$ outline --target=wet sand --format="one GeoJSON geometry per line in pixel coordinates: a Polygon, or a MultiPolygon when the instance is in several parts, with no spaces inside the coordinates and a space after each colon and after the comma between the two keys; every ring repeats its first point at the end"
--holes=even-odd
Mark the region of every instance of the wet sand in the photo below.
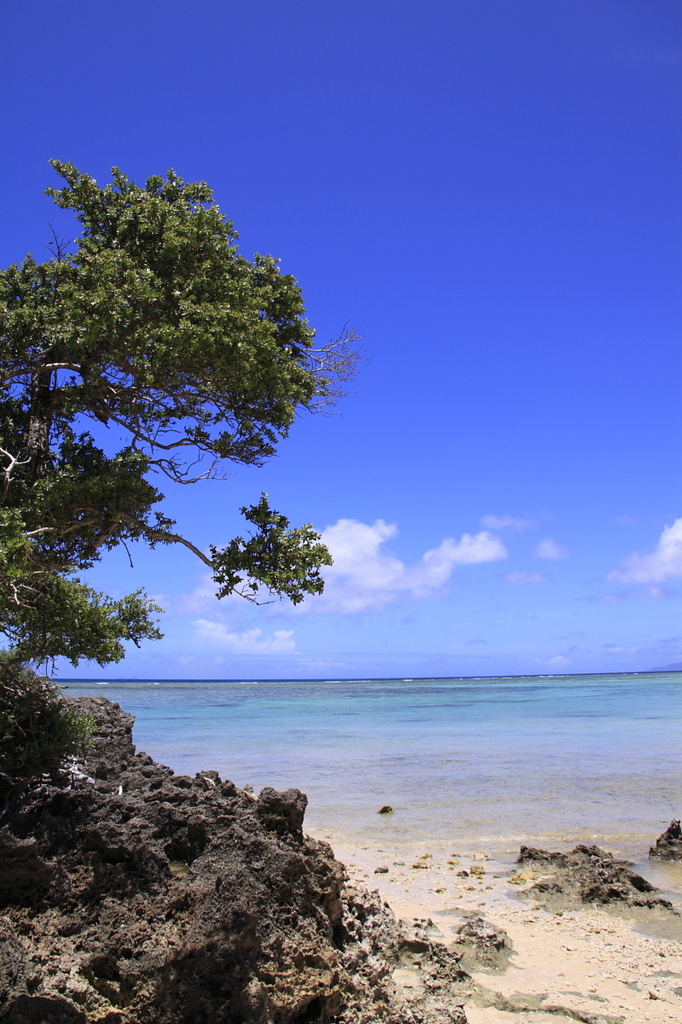
{"type": "MultiPolygon", "coordinates": [[[[427,846],[397,850],[354,846],[336,841],[335,853],[346,865],[351,877],[378,891],[400,919],[430,921],[429,935],[449,945],[458,926],[468,917],[476,914],[507,933],[512,947],[508,965],[501,973],[480,971],[471,975],[475,984],[465,1002],[469,1024],[573,1024],[576,1020],[594,1024],[682,1024],[682,919],[659,919],[649,911],[647,922],[593,906],[554,913],[518,896],[519,886],[510,883],[511,865],[489,860],[483,851],[465,849],[431,853],[427,846]]],[[[409,997],[419,979],[399,970],[396,979],[409,997]]]]}

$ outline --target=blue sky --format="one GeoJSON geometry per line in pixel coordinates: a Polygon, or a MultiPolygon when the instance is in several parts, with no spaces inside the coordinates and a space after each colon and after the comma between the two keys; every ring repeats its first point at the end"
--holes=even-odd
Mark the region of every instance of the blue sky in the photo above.
{"type": "Polygon", "coordinates": [[[297,610],[281,603],[256,609],[237,598],[218,603],[200,565],[187,551],[134,551],[134,568],[116,551],[92,571],[92,584],[117,595],[144,586],[163,603],[165,637],[104,671],[84,665],[77,674],[99,677],[360,677],[642,670],[682,662],[682,468],[680,430],[682,9],[676,0],[377,0],[121,1],[113,7],[74,0],[67,5],[28,0],[3,12],[4,59],[0,74],[4,107],[0,258],[4,266],[31,251],[40,259],[52,223],[60,234],[76,233],[41,191],[55,181],[47,159],[69,160],[104,183],[114,163],[137,180],[172,167],[188,180],[207,180],[240,233],[243,253],[272,252],[301,283],[310,319],[324,342],[349,323],[364,336],[365,366],[335,416],[302,416],[276,458],[261,470],[237,469],[221,482],[166,489],[168,511],[199,546],[228,540],[240,528],[237,509],[265,492],[296,525],[309,520],[325,534],[336,557],[325,595],[297,610]]]}

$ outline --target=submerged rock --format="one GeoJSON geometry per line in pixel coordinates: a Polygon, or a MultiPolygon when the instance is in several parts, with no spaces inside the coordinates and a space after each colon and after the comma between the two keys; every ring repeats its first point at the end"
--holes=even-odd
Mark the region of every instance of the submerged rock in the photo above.
{"type": "MultiPolygon", "coordinates": [[[[428,1012],[416,1016],[393,984],[393,969],[400,955],[400,932],[394,917],[378,896],[347,887],[343,867],[326,844],[306,837],[302,831],[306,797],[295,788],[282,793],[266,787],[257,799],[209,770],[194,777],[179,776],[135,750],[132,740],[133,718],[102,697],[74,701],[97,720],[96,745],[85,760],[65,775],[63,786],[42,785],[26,795],[19,808],[7,813],[0,824],[0,1021],[7,1024],[306,1024],[385,1022],[389,1024],[436,1024],[441,1018],[428,1012]]],[[[456,1010],[447,1021],[465,1024],[463,1012],[456,1010]]]]}
{"type": "Polygon", "coordinates": [[[656,846],[649,849],[649,858],[657,858],[670,861],[682,861],[682,827],[679,819],[674,819],[666,830],[656,841],[656,846]]]}
{"type": "MultiPolygon", "coordinates": [[[[643,877],[631,871],[632,863],[614,859],[613,855],[595,846],[577,845],[570,853],[554,852],[522,846],[516,862],[526,868],[533,867],[533,874],[542,874],[539,879],[520,891],[517,895],[530,897],[549,905],[572,905],[589,903],[664,910],[676,914],[671,903],[656,895],[659,891],[643,877]]],[[[512,880],[518,879],[518,873],[512,880]]]]}

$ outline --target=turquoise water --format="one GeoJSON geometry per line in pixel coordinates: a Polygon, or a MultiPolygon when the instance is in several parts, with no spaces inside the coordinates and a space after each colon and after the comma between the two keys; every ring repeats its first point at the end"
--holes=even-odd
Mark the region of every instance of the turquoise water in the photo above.
{"type": "Polygon", "coordinates": [[[138,747],[182,774],[213,768],[240,786],[298,787],[309,795],[306,829],[331,840],[410,847],[421,843],[476,847],[484,844],[502,859],[511,860],[520,843],[564,847],[579,842],[595,842],[638,862],[672,818],[682,816],[682,673],[653,673],[632,675],[340,681],[132,681],[100,683],[67,681],[67,695],[105,695],[136,716],[134,738],[138,747]],[[393,816],[377,816],[377,809],[386,802],[395,808],[393,816]]]}

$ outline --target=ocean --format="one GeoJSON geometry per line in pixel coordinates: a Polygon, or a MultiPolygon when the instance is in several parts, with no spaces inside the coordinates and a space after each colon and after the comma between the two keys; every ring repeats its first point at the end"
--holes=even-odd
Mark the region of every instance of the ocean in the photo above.
{"type": "MultiPolygon", "coordinates": [[[[593,843],[642,865],[651,844],[673,818],[682,816],[682,673],[667,673],[481,678],[285,681],[61,681],[68,696],[105,696],[136,716],[134,739],[138,747],[183,775],[212,768],[241,787],[301,788],[309,797],[305,830],[336,845],[400,849],[484,849],[498,861],[511,864],[521,844],[567,850],[577,843],[593,843]],[[386,803],[394,809],[390,815],[376,813],[386,803]]],[[[682,874],[671,868],[662,887],[682,892],[682,874]]],[[[660,884],[657,865],[645,870],[660,884]]]]}

